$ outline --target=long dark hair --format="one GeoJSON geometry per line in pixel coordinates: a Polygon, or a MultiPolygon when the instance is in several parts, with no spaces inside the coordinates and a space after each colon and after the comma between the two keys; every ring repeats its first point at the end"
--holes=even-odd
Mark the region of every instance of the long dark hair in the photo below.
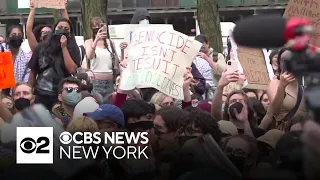
{"type": "Polygon", "coordinates": [[[22,34],[23,38],[24,36],[24,32],[22,26],[18,25],[14,25],[10,26],[7,30],[6,35],[5,41],[6,39],[6,43],[7,45],[9,41],[9,37],[13,29],[17,29],[16,28],[20,30],[22,34]]]}
{"type": "Polygon", "coordinates": [[[278,69],[279,70],[275,71],[275,75],[276,75],[278,80],[280,80],[280,78],[281,72],[283,67],[280,66],[281,62],[281,58],[282,60],[281,56],[285,51],[289,50],[289,48],[285,48],[287,47],[280,49],[278,53],[277,63],[278,67],[278,69]]]}
{"type": "Polygon", "coordinates": [[[33,34],[34,34],[36,39],[38,43],[42,41],[41,38],[41,30],[45,27],[47,27],[53,29],[52,26],[53,25],[44,25],[43,24],[36,26],[33,30],[33,34]]]}
{"type": "MultiPolygon", "coordinates": [[[[63,72],[60,67],[61,67],[61,63],[65,63],[63,62],[58,61],[54,61],[58,56],[63,57],[60,43],[57,43],[57,42],[54,35],[53,34],[55,33],[51,33],[50,35],[49,33],[47,40],[46,40],[37,45],[41,47],[40,54],[41,57],[47,57],[46,59],[48,64],[50,64],[54,65],[55,69],[59,75],[63,76],[63,72]]],[[[71,23],[68,19],[63,18],[63,19],[58,20],[56,24],[54,25],[53,30],[54,31],[59,23],[62,22],[67,22],[70,26],[70,33],[67,42],[67,47],[70,54],[71,54],[72,49],[76,48],[74,47],[78,48],[77,45],[74,34],[74,30],[71,23]]]]}

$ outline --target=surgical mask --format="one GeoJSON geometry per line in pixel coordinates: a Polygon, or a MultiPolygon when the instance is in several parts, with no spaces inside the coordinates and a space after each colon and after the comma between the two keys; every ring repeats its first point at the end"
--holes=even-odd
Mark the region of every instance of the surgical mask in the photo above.
{"type": "Polygon", "coordinates": [[[75,107],[82,99],[81,93],[76,91],[73,91],[71,92],[66,95],[65,104],[72,107],[75,107]]]}
{"type": "Polygon", "coordinates": [[[16,100],[15,99],[14,104],[15,108],[19,111],[20,111],[26,108],[30,107],[31,103],[29,99],[24,98],[20,98],[16,100]]]}
{"type": "Polygon", "coordinates": [[[23,41],[23,37],[21,36],[14,35],[11,37],[9,37],[9,41],[8,44],[14,48],[19,48],[21,45],[23,41]]]}
{"type": "Polygon", "coordinates": [[[144,20],[139,21],[139,24],[149,24],[149,20],[148,19],[144,19],[144,20]]]}

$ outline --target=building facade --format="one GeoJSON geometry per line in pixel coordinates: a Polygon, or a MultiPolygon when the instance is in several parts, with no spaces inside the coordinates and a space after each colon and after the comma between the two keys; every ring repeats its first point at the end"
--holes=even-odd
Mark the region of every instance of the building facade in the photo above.
{"type": "MultiPolygon", "coordinates": [[[[108,16],[109,24],[128,24],[136,8],[147,8],[151,14],[153,24],[173,24],[175,29],[185,34],[192,35],[191,29],[195,29],[196,24],[194,18],[196,15],[196,6],[197,0],[108,0],[108,16]]],[[[217,0],[219,7],[221,21],[226,22],[234,22],[243,18],[244,17],[256,14],[261,14],[270,13],[282,15],[287,4],[288,0],[217,0]]],[[[27,19],[29,12],[29,8],[19,8],[19,2],[27,0],[6,0],[4,1],[0,1],[0,23],[8,26],[14,24],[19,24],[24,25],[27,19]]],[[[72,22],[76,30],[76,35],[82,35],[81,7],[80,0],[69,0],[68,11],[72,22]]],[[[51,9],[38,9],[35,24],[53,24],[53,17],[51,9]]]]}

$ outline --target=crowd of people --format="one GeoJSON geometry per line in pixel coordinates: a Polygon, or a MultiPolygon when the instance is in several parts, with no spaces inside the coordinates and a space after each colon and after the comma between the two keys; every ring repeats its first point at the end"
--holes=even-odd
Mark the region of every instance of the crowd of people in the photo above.
{"type": "MultiPolygon", "coordinates": [[[[20,26],[10,26],[5,37],[0,37],[2,52],[7,51],[11,52],[13,57],[15,78],[18,83],[14,88],[2,89],[0,105],[0,128],[4,126],[14,115],[35,104],[43,104],[58,124],[68,132],[103,132],[122,131],[135,132],[148,131],[150,140],[149,159],[139,161],[107,159],[96,159],[99,174],[96,169],[91,172],[84,171],[74,178],[81,179],[90,179],[94,177],[102,179],[155,179],[159,180],[184,179],[234,179],[239,178],[224,167],[220,161],[213,160],[211,154],[220,151],[224,154],[242,175],[242,178],[260,179],[265,178],[304,179],[302,133],[306,121],[311,120],[304,101],[303,91],[293,74],[284,71],[283,58],[288,54],[286,49],[273,50],[269,57],[275,76],[271,81],[267,90],[249,89],[242,88],[246,76],[236,70],[230,71],[226,62],[233,58],[230,40],[228,40],[228,47],[225,53],[213,51],[205,34],[194,37],[203,45],[190,67],[186,67],[183,86],[184,100],[179,101],[153,88],[136,89],[128,91],[120,90],[121,72],[128,65],[123,51],[129,46],[126,42],[120,44],[121,52],[116,52],[113,41],[109,37],[105,22],[99,17],[92,18],[90,26],[92,30],[92,37],[85,41],[84,58],[75,40],[74,32],[66,10],[62,10],[64,18],[52,25],[43,25],[33,28],[36,8],[31,0],[29,17],[27,22],[26,33],[32,54],[25,53],[21,47],[24,32],[20,26]],[[227,93],[223,89],[231,83],[237,83],[237,89],[227,93]],[[218,144],[217,149],[207,149],[211,138],[218,144]]],[[[1,173],[15,165],[15,151],[0,144],[1,173]]],[[[137,9],[130,24],[152,24],[152,18],[146,9],[137,9]]]]}

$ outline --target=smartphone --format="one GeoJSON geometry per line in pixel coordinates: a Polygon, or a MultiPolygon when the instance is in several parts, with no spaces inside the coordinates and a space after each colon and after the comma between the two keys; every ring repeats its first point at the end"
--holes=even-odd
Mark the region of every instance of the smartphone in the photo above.
{"type": "Polygon", "coordinates": [[[235,71],[238,70],[238,61],[232,60],[228,60],[227,63],[227,69],[231,71],[235,71]]]}
{"type": "Polygon", "coordinates": [[[105,23],[101,23],[100,26],[100,28],[104,30],[105,32],[107,29],[107,24],[105,23]]]}
{"type": "Polygon", "coordinates": [[[204,52],[205,48],[204,44],[203,46],[202,44],[200,51],[198,52],[204,52]]]}

